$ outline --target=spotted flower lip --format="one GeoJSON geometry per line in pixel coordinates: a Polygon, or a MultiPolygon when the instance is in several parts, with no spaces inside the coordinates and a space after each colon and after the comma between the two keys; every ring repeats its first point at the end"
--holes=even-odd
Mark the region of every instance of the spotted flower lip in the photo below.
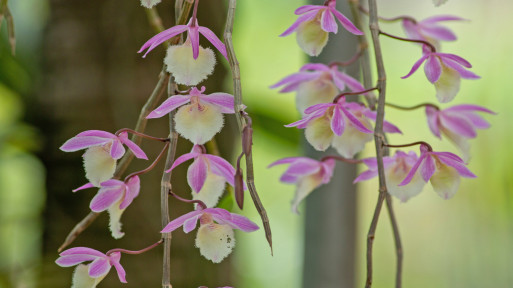
{"type": "Polygon", "coordinates": [[[439,41],[454,41],[458,38],[451,30],[441,25],[440,26],[440,22],[451,21],[465,21],[466,19],[451,15],[438,15],[436,16],[430,17],[420,21],[415,22],[409,18],[405,18],[402,23],[404,30],[408,37],[415,40],[422,40],[427,41],[438,47],[439,41]]]}
{"type": "Polygon", "coordinates": [[[127,283],[126,278],[126,273],[120,263],[121,253],[119,252],[114,252],[109,255],[107,255],[97,250],[85,247],[76,247],[64,251],[58,255],[60,256],[56,261],[57,264],[62,267],[70,267],[84,262],[93,261],[88,265],[88,275],[92,278],[100,278],[105,276],[110,270],[113,265],[116,270],[119,280],[123,283],[127,283]]]}
{"type": "Polygon", "coordinates": [[[302,200],[306,198],[316,188],[323,184],[329,183],[333,174],[335,166],[335,160],[331,159],[327,159],[323,161],[319,161],[305,157],[287,157],[274,162],[267,167],[269,168],[278,165],[285,164],[289,164],[288,169],[283,174],[280,179],[281,182],[298,185],[292,202],[292,211],[299,214],[298,207],[302,200]]]}
{"type": "Polygon", "coordinates": [[[109,150],[110,156],[114,159],[119,159],[124,155],[125,151],[123,144],[127,146],[134,154],[138,158],[147,160],[148,158],[142,149],[135,143],[128,139],[128,132],[122,132],[117,136],[111,133],[99,130],[89,130],[80,133],[65,142],[60,148],[62,151],[71,152],[98,146],[102,146],[106,147],[110,145],[109,150]]]}
{"type": "Polygon", "coordinates": [[[289,35],[297,30],[301,24],[314,19],[320,14],[321,29],[326,32],[332,32],[336,34],[338,31],[338,26],[335,20],[336,17],[342,26],[351,33],[357,35],[362,35],[363,33],[346,17],[340,12],[336,8],[336,1],[332,0],[325,5],[307,5],[299,7],[295,12],[296,15],[300,15],[296,21],[286,30],[280,35],[281,37],[289,35]]]}
{"type": "Polygon", "coordinates": [[[226,48],[222,41],[215,35],[215,33],[208,28],[203,26],[199,26],[197,19],[193,25],[192,17],[187,25],[177,25],[170,28],[159,33],[153,37],[148,40],[140,49],[137,53],[140,53],[147,49],[146,53],[142,56],[145,58],[147,54],[159,45],[163,43],[169,39],[182,33],[186,31],[188,32],[188,36],[186,41],[190,41],[192,46],[193,54],[193,58],[197,60],[199,53],[199,34],[201,33],[208,41],[214,45],[223,56],[227,59],[227,53],[226,48]]]}
{"type": "Polygon", "coordinates": [[[216,223],[221,224],[225,224],[234,229],[238,229],[245,232],[252,232],[259,229],[258,225],[241,215],[233,213],[221,208],[210,208],[202,209],[198,205],[198,210],[192,211],[177,218],[168,223],[160,233],[168,233],[173,231],[182,226],[185,233],[189,233],[196,228],[198,220],[200,220],[201,216],[208,213],[216,223]]]}

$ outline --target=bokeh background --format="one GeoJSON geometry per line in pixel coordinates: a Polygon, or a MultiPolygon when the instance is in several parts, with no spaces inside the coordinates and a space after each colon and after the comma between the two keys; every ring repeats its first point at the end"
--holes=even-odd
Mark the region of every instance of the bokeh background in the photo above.
{"type": "MultiPolygon", "coordinates": [[[[4,22],[1,28],[0,65],[0,287],[68,287],[73,269],[60,268],[52,262],[58,257],[56,250],[70,229],[88,213],[88,203],[95,191],[70,192],[84,183],[80,153],[62,153],[57,149],[65,140],[86,129],[116,130],[123,127],[133,127],[139,110],[157,82],[165,49],[156,50],[144,60],[135,52],[153,32],[138,1],[105,0],[91,1],[39,0],[9,1],[14,17],[17,40],[16,57],[10,54],[4,22]]],[[[510,30],[513,2],[503,0],[477,1],[453,0],[436,9],[430,0],[381,0],[378,4],[382,16],[410,15],[420,20],[435,14],[453,14],[470,20],[447,24],[460,37],[457,42],[443,44],[444,51],[461,55],[473,64],[473,71],[483,77],[478,81],[463,80],[461,91],[451,104],[472,103],[485,106],[498,113],[494,116],[485,115],[493,127],[482,131],[472,143],[470,168],[479,178],[463,180],[456,196],[450,200],[442,200],[427,185],[420,195],[403,204],[397,202],[395,206],[404,246],[404,287],[513,287],[513,203],[511,192],[513,186],[512,111],[513,36],[510,30]]],[[[239,1],[234,36],[235,46],[241,67],[245,103],[255,122],[254,147],[256,184],[270,217],[274,239],[274,257],[270,255],[263,231],[247,234],[238,233],[235,253],[218,266],[202,258],[193,246],[194,235],[174,234],[172,275],[174,287],[222,286],[229,285],[246,288],[273,287],[300,287],[309,264],[303,262],[304,252],[315,253],[325,248],[304,245],[304,213],[298,216],[289,212],[294,187],[278,183],[283,168],[265,169],[269,163],[283,157],[303,155],[300,131],[282,127],[298,118],[292,94],[279,94],[267,87],[296,70],[308,60],[297,46],[294,37],[278,38],[279,34],[295,20],[293,10],[307,1],[239,1]]],[[[160,226],[158,191],[160,173],[159,168],[142,178],[144,190],[123,217],[126,237],[117,241],[110,239],[105,215],[97,220],[75,243],[104,251],[114,247],[138,249],[157,240],[160,226]]],[[[418,58],[418,46],[383,38],[382,42],[388,74],[388,100],[406,106],[435,101],[434,90],[421,71],[405,81],[400,79],[418,58]]],[[[365,239],[377,196],[377,181],[369,181],[357,187],[355,243],[354,278],[355,287],[363,286],[365,274],[365,239]]],[[[387,118],[401,128],[405,135],[391,137],[392,143],[404,143],[422,139],[427,140],[438,150],[459,152],[449,143],[430,136],[423,111],[406,112],[387,109],[387,118]]],[[[395,258],[391,230],[385,212],[380,220],[375,243],[375,287],[393,287],[395,258]]],[[[160,283],[161,250],[155,250],[139,256],[122,256],[129,283],[123,287],[157,287],[160,283]]],[[[224,23],[224,1],[211,0],[200,3],[200,24],[213,27],[220,36],[224,23]]],[[[214,77],[205,84],[211,92],[231,89],[225,60],[220,59],[214,77]]],[[[217,138],[223,156],[233,157],[239,150],[232,140],[236,132],[230,118],[223,133],[217,138]]],[[[165,26],[172,26],[172,1],[164,0],[158,7],[165,26]]],[[[148,133],[163,136],[167,134],[164,120],[150,123],[148,133]]],[[[184,169],[173,174],[173,183],[187,195],[184,169]]],[[[117,277],[111,273],[99,287],[120,287],[117,277]]],[[[397,23],[381,25],[389,33],[402,35],[401,27],[397,23]]],[[[257,223],[258,215],[247,199],[244,213],[257,223]]],[[[174,217],[191,208],[186,205],[172,202],[174,217]]],[[[158,145],[145,142],[142,147],[152,155],[158,154],[158,145]]],[[[180,141],[179,154],[191,149],[187,141],[180,141]]],[[[361,157],[373,156],[373,146],[369,144],[361,157]]],[[[238,211],[227,196],[222,205],[238,211]]],[[[146,163],[134,162],[133,170],[143,168],[146,163]]],[[[346,227],[332,225],[333,232],[346,227]]]]}

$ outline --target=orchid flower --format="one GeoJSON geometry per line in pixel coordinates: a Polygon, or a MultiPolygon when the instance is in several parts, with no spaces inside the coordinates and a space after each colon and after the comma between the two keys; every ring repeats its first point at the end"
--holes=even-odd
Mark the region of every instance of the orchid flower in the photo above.
{"type": "Polygon", "coordinates": [[[172,111],[180,107],[174,118],[177,132],[182,136],[195,144],[203,144],[210,140],[220,131],[223,126],[224,122],[222,114],[230,114],[234,113],[234,99],[232,95],[225,93],[214,93],[207,95],[203,94],[205,87],[203,86],[200,91],[195,87],[192,88],[189,95],[175,95],[169,98],[147,116],[146,119],[159,118],[166,115],[172,111]]]}
{"type": "Polygon", "coordinates": [[[116,161],[124,155],[125,151],[123,144],[129,148],[138,159],[148,159],[143,150],[135,143],[128,139],[128,132],[121,132],[118,136],[108,132],[97,130],[89,130],[80,133],[65,142],[60,148],[62,151],[71,152],[87,149],[83,156],[86,177],[95,187],[99,187],[100,183],[105,181],[113,177],[116,167],[116,161]]]}
{"type": "Polygon", "coordinates": [[[156,5],[160,3],[162,1],[160,0],[141,0],[141,5],[146,8],[151,8],[156,5]]]}
{"type": "Polygon", "coordinates": [[[109,272],[112,266],[116,269],[119,280],[123,283],[127,283],[126,278],[126,273],[120,263],[121,252],[114,252],[107,255],[99,251],[85,247],[76,247],[64,251],[58,255],[61,255],[56,261],[57,264],[62,267],[69,267],[79,264],[76,268],[73,277],[73,287],[88,288],[94,288],[109,272]],[[92,262],[86,265],[81,263],[91,261],[92,262]]]}
{"type": "Polygon", "coordinates": [[[279,93],[296,91],[296,107],[299,112],[303,114],[305,109],[316,104],[331,102],[337,95],[339,91],[343,91],[347,88],[352,91],[361,91],[365,89],[360,82],[345,73],[338,70],[337,66],[330,67],[324,64],[318,63],[310,63],[303,66],[300,71],[284,78],[277,83],[271,86],[271,88],[276,88],[283,86],[279,93]]]}
{"type": "Polygon", "coordinates": [[[362,35],[363,33],[346,17],[336,9],[336,0],[330,0],[324,5],[307,5],[299,7],[295,12],[296,15],[301,15],[289,28],[280,35],[281,37],[289,35],[294,32],[296,32],[296,38],[298,45],[302,48],[304,52],[311,56],[317,56],[321,53],[327,42],[329,37],[328,33],[332,31],[335,35],[338,31],[338,26],[335,20],[335,16],[342,26],[351,33],[357,35],[362,35]]]}
{"type": "MultiPolygon", "coordinates": [[[[372,140],[374,134],[370,120],[376,121],[376,113],[361,104],[353,102],[346,102],[345,97],[341,97],[336,103],[326,103],[314,105],[306,109],[304,118],[291,124],[285,125],[285,127],[296,127],[300,129],[305,129],[305,136],[307,140],[316,150],[325,151],[330,145],[334,147],[338,153],[347,158],[351,158],[363,149],[366,143],[372,140]]],[[[397,127],[390,123],[385,121],[384,126],[384,132],[393,133],[402,133],[397,127]]]]}
{"type": "MultiPolygon", "coordinates": [[[[140,189],[140,180],[138,176],[134,176],[129,178],[126,182],[114,179],[109,180],[101,183],[99,191],[90,203],[90,209],[94,212],[101,212],[107,210],[110,216],[109,227],[114,238],[118,239],[124,236],[124,234],[121,230],[121,224],[120,219],[124,211],[132,202],[134,198],[138,196],[140,189]]],[[[95,187],[90,183],[88,183],[72,191],[74,192],[85,189],[95,187]]]]}
{"type": "Polygon", "coordinates": [[[226,48],[222,41],[209,29],[203,26],[199,26],[197,20],[193,22],[192,17],[187,25],[177,25],[154,36],[145,43],[137,53],[140,53],[147,49],[146,53],[143,56],[143,58],[152,50],[169,39],[187,31],[188,35],[184,45],[174,45],[169,47],[164,61],[167,67],[167,71],[173,74],[176,83],[191,86],[199,83],[212,73],[216,62],[213,51],[209,48],[204,48],[199,45],[199,34],[201,33],[227,59],[227,53],[226,48]]]}
{"type": "Polygon", "coordinates": [[[472,72],[465,69],[466,68],[471,68],[472,66],[468,61],[457,55],[425,51],[423,55],[413,66],[410,72],[401,79],[406,79],[416,72],[421,65],[426,62],[424,67],[425,73],[429,81],[434,84],[439,102],[444,103],[452,101],[458,92],[460,87],[460,78],[469,79],[479,79],[480,77],[472,72]]]}
{"type": "Polygon", "coordinates": [[[200,222],[200,227],[198,230],[196,238],[196,245],[200,250],[201,255],[215,263],[221,262],[224,258],[230,254],[235,245],[235,241],[233,229],[238,229],[247,232],[252,232],[260,229],[257,225],[245,217],[220,208],[211,208],[201,209],[192,211],[173,220],[167,224],[161,233],[169,233],[182,226],[185,233],[189,233],[196,228],[198,219],[200,222]]]}
{"type": "Polygon", "coordinates": [[[187,176],[188,183],[192,190],[192,195],[194,200],[201,200],[209,207],[214,207],[217,203],[223,192],[225,187],[225,183],[228,182],[231,186],[235,187],[234,178],[235,180],[235,170],[233,166],[224,159],[218,156],[203,153],[202,147],[195,145],[190,153],[185,154],[177,158],[170,169],[166,171],[168,173],[182,163],[191,159],[195,159],[188,169],[187,176]]]}
{"type": "Polygon", "coordinates": [[[462,21],[466,19],[450,15],[440,15],[427,18],[423,20],[415,22],[412,18],[404,18],[402,24],[405,32],[408,38],[416,40],[423,40],[428,42],[432,44],[439,50],[440,46],[440,41],[455,41],[457,38],[455,34],[449,29],[443,26],[439,25],[439,22],[448,21],[462,21]]]}
{"type": "Polygon", "coordinates": [[[420,173],[424,182],[430,181],[435,192],[441,197],[445,199],[453,198],[459,186],[460,181],[460,177],[471,178],[478,177],[465,167],[465,164],[461,158],[454,154],[449,152],[434,152],[426,145],[422,144],[420,147],[421,154],[419,158],[405,178],[399,185],[400,186],[406,185],[414,179],[416,173],[420,168],[420,173]]]}
{"type": "Polygon", "coordinates": [[[306,198],[313,190],[323,184],[329,183],[333,174],[335,166],[335,159],[327,159],[323,161],[319,161],[305,157],[287,157],[279,160],[269,165],[268,168],[282,164],[291,164],[283,174],[280,179],[281,182],[287,183],[296,184],[297,186],[294,198],[292,201],[292,212],[299,214],[298,207],[302,200],[306,198]]]}
{"type": "Polygon", "coordinates": [[[476,113],[481,112],[492,114],[496,114],[493,111],[477,105],[464,104],[462,105],[458,105],[442,110],[437,109],[432,106],[426,106],[426,112],[429,128],[434,135],[441,139],[442,134],[454,143],[463,153],[463,158],[467,163],[470,158],[470,145],[467,140],[468,139],[476,138],[477,134],[476,129],[486,129],[490,127],[490,124],[476,113]]]}
{"type": "MultiPolygon", "coordinates": [[[[398,150],[393,156],[389,156],[383,157],[383,162],[388,193],[393,196],[398,198],[402,203],[417,195],[421,192],[425,184],[425,183],[418,172],[415,173],[411,181],[407,185],[399,186],[399,184],[407,175],[414,165],[418,160],[416,153],[412,151],[406,153],[398,150]]],[[[369,168],[360,174],[352,183],[356,183],[373,178],[378,176],[378,167],[376,157],[363,159],[363,163],[369,168]]]]}

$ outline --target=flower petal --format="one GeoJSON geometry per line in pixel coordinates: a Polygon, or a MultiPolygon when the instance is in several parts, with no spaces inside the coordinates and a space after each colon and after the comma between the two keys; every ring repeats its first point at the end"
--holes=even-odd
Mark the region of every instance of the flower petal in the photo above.
{"type": "Polygon", "coordinates": [[[173,164],[170,169],[166,170],[166,174],[170,172],[176,167],[184,162],[185,162],[196,157],[198,157],[199,154],[195,152],[191,152],[191,153],[184,154],[177,158],[173,163],[173,164]]]}
{"type": "Polygon", "coordinates": [[[426,76],[431,83],[435,83],[440,77],[442,73],[442,68],[441,63],[439,58],[435,56],[430,56],[427,60],[425,65],[424,68],[426,76]]]}
{"type": "Polygon", "coordinates": [[[138,159],[141,159],[148,160],[148,157],[140,147],[128,138],[128,133],[124,132],[122,132],[121,134],[120,132],[119,138],[122,143],[127,146],[138,159]]]}
{"type": "Polygon", "coordinates": [[[143,56],[143,58],[145,58],[147,54],[157,46],[169,39],[177,35],[182,33],[188,29],[188,25],[176,25],[158,34],[151,38],[144,44],[143,45],[138,52],[139,54],[147,48],[149,48],[143,56]]]}
{"type": "Polygon", "coordinates": [[[321,15],[321,27],[324,31],[328,32],[332,32],[335,34],[337,34],[338,30],[338,26],[333,15],[329,10],[330,9],[326,9],[321,15]]]}
{"type": "Polygon", "coordinates": [[[283,37],[289,35],[295,31],[302,23],[310,20],[316,17],[317,13],[317,11],[309,11],[309,12],[297,18],[295,22],[281,34],[278,36],[283,37]]]}
{"type": "Polygon", "coordinates": [[[422,63],[428,59],[429,55],[425,54],[420,59],[415,62],[410,71],[408,74],[400,78],[405,79],[409,77],[418,70],[418,69],[422,64],[422,63]]]}
{"type": "Polygon", "coordinates": [[[90,209],[95,212],[101,212],[106,210],[115,203],[119,201],[123,195],[124,191],[124,187],[120,187],[118,188],[110,189],[106,189],[102,188],[91,201],[90,205],[90,209]]]}
{"type": "Polygon", "coordinates": [[[168,233],[173,231],[184,224],[188,219],[197,218],[197,216],[204,213],[204,211],[200,210],[195,210],[181,216],[169,222],[164,228],[161,232],[162,233],[168,233]]]}
{"type": "Polygon", "coordinates": [[[339,21],[343,27],[351,33],[355,35],[363,35],[363,32],[358,29],[351,21],[340,12],[334,8],[331,8],[330,6],[330,10],[335,16],[339,21]]]}
{"type": "Polygon", "coordinates": [[[439,110],[431,106],[426,106],[426,114],[428,125],[432,133],[439,138],[441,138],[439,126],[438,116],[439,114],[439,110]]]}
{"type": "Polygon", "coordinates": [[[201,96],[201,101],[207,102],[221,109],[221,113],[230,114],[231,114],[235,113],[234,108],[234,96],[226,93],[213,93],[206,96],[202,97],[201,96]]]}
{"type": "Polygon", "coordinates": [[[201,25],[198,29],[199,33],[200,33],[211,42],[222,55],[227,59],[228,57],[226,48],[223,42],[216,36],[214,32],[207,28],[202,26],[201,25]]]}
{"type": "Polygon", "coordinates": [[[212,173],[216,174],[225,178],[228,183],[233,187],[235,187],[234,179],[235,175],[235,169],[229,162],[222,158],[218,156],[207,154],[203,156],[206,157],[210,162],[211,166],[210,166],[212,173]]]}
{"type": "Polygon", "coordinates": [[[95,278],[101,277],[106,275],[110,270],[111,266],[107,257],[104,258],[98,258],[90,264],[89,265],[88,273],[90,277],[95,278]]]}
{"type": "Polygon", "coordinates": [[[189,102],[190,102],[190,96],[188,95],[184,96],[180,95],[173,95],[173,96],[164,101],[161,105],[154,110],[147,116],[146,115],[146,119],[158,118],[162,117],[166,115],[177,108],[189,102]]]}
{"type": "Polygon", "coordinates": [[[188,183],[193,190],[196,193],[200,191],[204,184],[206,179],[207,173],[207,164],[205,160],[201,155],[200,157],[196,158],[192,164],[190,165],[187,173],[187,177],[188,183]]]}

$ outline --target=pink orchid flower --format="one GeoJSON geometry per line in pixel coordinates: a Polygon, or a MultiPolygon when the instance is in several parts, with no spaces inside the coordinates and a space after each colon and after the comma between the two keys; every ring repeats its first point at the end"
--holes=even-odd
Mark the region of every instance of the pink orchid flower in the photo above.
{"type": "Polygon", "coordinates": [[[142,149],[128,138],[128,132],[122,132],[117,136],[108,132],[97,130],[89,130],[80,133],[65,142],[60,148],[62,151],[71,152],[87,149],[83,156],[84,162],[84,166],[86,173],[86,177],[95,187],[99,187],[100,183],[112,178],[116,167],[116,160],[121,158],[126,153],[123,144],[129,148],[137,158],[147,160],[148,158],[142,149]]]}
{"type": "MultiPolygon", "coordinates": [[[[398,198],[402,203],[417,195],[421,192],[425,184],[425,183],[419,173],[415,173],[412,179],[406,186],[398,186],[407,175],[418,160],[416,153],[412,151],[406,153],[398,150],[393,156],[389,156],[383,157],[383,161],[385,172],[385,176],[388,193],[393,196],[398,198]]],[[[360,174],[352,183],[356,183],[373,178],[378,176],[378,169],[376,157],[363,159],[363,163],[369,168],[360,174]]]]}
{"type": "Polygon", "coordinates": [[[460,88],[460,79],[479,79],[480,77],[472,72],[465,69],[466,68],[471,68],[472,66],[468,61],[459,56],[452,54],[432,52],[425,50],[423,55],[413,66],[410,72],[401,79],[405,79],[411,76],[425,61],[424,71],[429,81],[435,86],[439,102],[446,103],[454,99],[460,88]]]}
{"type": "Polygon", "coordinates": [[[73,287],[87,287],[94,288],[109,272],[112,266],[116,269],[119,280],[123,283],[127,283],[126,278],[126,273],[120,263],[121,252],[114,252],[108,255],[93,249],[85,247],[76,247],[64,251],[58,255],[61,255],[56,261],[57,264],[62,267],[68,267],[80,264],[76,268],[73,277],[73,287]],[[80,263],[91,261],[93,261],[86,265],[80,263]]]}
{"type": "Polygon", "coordinates": [[[222,41],[207,27],[199,26],[197,20],[193,23],[192,18],[187,25],[177,25],[154,36],[145,43],[137,53],[140,53],[147,49],[146,53],[143,56],[143,58],[152,50],[169,39],[186,31],[188,32],[187,39],[183,45],[174,45],[169,47],[164,61],[167,67],[167,71],[173,75],[176,83],[191,86],[199,83],[212,73],[216,62],[214,52],[209,48],[205,49],[199,45],[199,34],[201,33],[227,59],[227,53],[226,48],[222,41]]]}
{"type": "Polygon", "coordinates": [[[306,198],[316,188],[323,184],[329,183],[333,174],[335,166],[335,160],[331,159],[327,159],[323,161],[319,161],[305,157],[288,157],[276,161],[268,166],[268,168],[282,164],[291,164],[283,174],[280,179],[280,181],[285,183],[296,184],[297,187],[294,198],[292,201],[292,212],[299,214],[298,207],[302,200],[306,198]]]}
{"type": "MultiPolygon", "coordinates": [[[[138,196],[140,189],[140,180],[138,176],[134,176],[129,178],[126,183],[120,180],[112,179],[101,183],[99,191],[90,203],[90,209],[95,212],[102,212],[106,210],[109,212],[110,218],[109,227],[114,238],[118,239],[124,236],[124,234],[121,230],[121,224],[120,219],[124,211],[132,202],[134,198],[138,196]]],[[[90,183],[88,183],[72,191],[74,192],[85,189],[95,187],[90,183]]]]}
{"type": "Polygon", "coordinates": [[[402,23],[405,32],[408,38],[416,40],[423,40],[428,42],[432,44],[439,50],[440,45],[440,41],[455,41],[457,38],[455,34],[449,29],[445,27],[440,25],[439,22],[450,21],[464,21],[465,19],[458,17],[450,15],[439,15],[437,16],[433,16],[417,22],[410,18],[405,18],[402,23]]]}
{"type": "Polygon", "coordinates": [[[429,128],[434,135],[441,139],[442,134],[455,144],[463,153],[463,158],[467,163],[470,158],[470,145],[467,140],[477,137],[477,129],[486,129],[490,127],[490,124],[476,113],[481,112],[492,114],[496,114],[493,111],[477,105],[464,104],[462,105],[457,105],[446,109],[440,110],[432,106],[426,106],[426,112],[429,128]]]}
{"type": "Polygon", "coordinates": [[[311,56],[318,56],[322,51],[328,40],[328,33],[332,32],[336,34],[338,31],[338,26],[335,20],[335,16],[342,26],[351,33],[357,35],[362,35],[363,33],[346,17],[336,9],[336,0],[330,0],[324,5],[307,5],[299,7],[295,12],[296,15],[301,15],[289,28],[280,35],[281,37],[289,35],[294,32],[296,32],[297,42],[304,52],[311,56]]]}
{"type": "Polygon", "coordinates": [[[305,109],[316,104],[331,102],[337,95],[339,91],[343,91],[347,88],[352,91],[361,91],[365,89],[361,83],[352,77],[343,72],[339,71],[337,66],[330,67],[324,64],[318,63],[310,63],[301,67],[300,71],[284,78],[277,83],[271,86],[271,88],[276,88],[283,86],[279,93],[296,91],[296,107],[299,112],[303,114],[305,109]]]}
{"type": "Polygon", "coordinates": [[[241,215],[236,214],[220,208],[209,208],[203,209],[199,209],[188,213],[173,220],[165,226],[161,233],[169,233],[182,226],[185,233],[189,233],[196,228],[198,219],[201,223],[196,238],[196,245],[200,250],[201,255],[215,263],[221,262],[224,258],[230,254],[235,245],[235,241],[233,229],[238,229],[247,232],[252,232],[259,229],[258,225],[241,215]]]}
{"type": "Polygon", "coordinates": [[[230,163],[221,157],[204,153],[202,147],[195,145],[190,153],[185,154],[177,158],[170,169],[166,171],[168,173],[182,163],[191,159],[194,159],[193,163],[188,167],[187,178],[189,185],[193,191],[192,195],[194,200],[201,200],[209,207],[214,207],[224,191],[225,183],[228,182],[231,186],[236,187],[234,182],[236,170],[230,163]]]}
{"type": "Polygon", "coordinates": [[[205,87],[203,86],[200,91],[195,87],[192,88],[189,95],[175,95],[169,98],[149,114],[146,118],[148,119],[161,117],[180,107],[174,118],[177,132],[183,137],[189,140],[195,144],[204,144],[213,138],[221,129],[224,123],[223,114],[234,114],[234,99],[232,95],[225,93],[214,93],[207,95],[203,94],[205,87]]]}
{"type": "MultiPolygon", "coordinates": [[[[338,153],[347,158],[351,158],[363,149],[366,143],[372,140],[374,132],[370,120],[376,121],[376,113],[361,104],[353,102],[346,102],[345,97],[341,97],[336,103],[326,103],[314,105],[306,109],[304,118],[291,124],[285,125],[285,127],[296,127],[300,129],[305,129],[305,136],[307,140],[316,150],[325,151],[330,145],[334,147],[338,153]]],[[[390,133],[402,133],[397,127],[390,123],[385,121],[384,126],[384,131],[390,133]]]]}
{"type": "Polygon", "coordinates": [[[471,178],[478,177],[465,167],[465,164],[461,158],[454,154],[449,152],[433,152],[426,145],[422,144],[420,147],[421,154],[419,158],[405,178],[399,185],[400,186],[406,185],[414,179],[416,173],[420,168],[420,173],[424,182],[430,181],[433,188],[438,195],[444,199],[448,199],[453,197],[458,189],[460,181],[460,177],[471,178]]]}

